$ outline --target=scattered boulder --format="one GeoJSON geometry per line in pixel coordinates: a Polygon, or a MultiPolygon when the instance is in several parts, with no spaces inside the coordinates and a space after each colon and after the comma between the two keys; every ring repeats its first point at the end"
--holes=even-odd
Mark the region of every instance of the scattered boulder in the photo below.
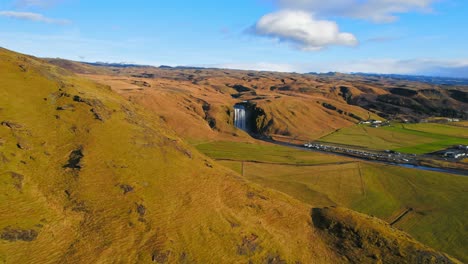
{"type": "Polygon", "coordinates": [[[145,206],[141,204],[137,204],[137,209],[136,207],[138,214],[141,216],[139,217],[143,217],[146,213],[146,208],[145,206]]]}
{"type": "Polygon", "coordinates": [[[122,184],[118,187],[120,187],[124,193],[125,194],[126,194],[133,191],[134,189],[135,188],[131,186],[126,184],[122,184]]]}
{"type": "Polygon", "coordinates": [[[244,236],[240,245],[238,245],[237,249],[237,253],[240,255],[250,255],[259,249],[260,249],[260,247],[258,241],[258,236],[255,234],[251,234],[247,236],[244,236]]]}

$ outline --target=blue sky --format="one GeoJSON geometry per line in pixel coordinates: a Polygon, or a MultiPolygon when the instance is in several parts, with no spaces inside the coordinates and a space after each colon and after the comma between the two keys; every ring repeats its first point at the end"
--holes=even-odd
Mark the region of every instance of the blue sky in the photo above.
{"type": "Polygon", "coordinates": [[[301,72],[318,71],[364,72],[422,74],[468,77],[468,36],[466,29],[468,25],[468,1],[462,0],[254,0],[222,1],[206,0],[192,1],[172,0],[142,1],[40,0],[0,0],[0,46],[17,51],[42,57],[58,57],[81,61],[122,62],[155,65],[184,65],[301,72]]]}

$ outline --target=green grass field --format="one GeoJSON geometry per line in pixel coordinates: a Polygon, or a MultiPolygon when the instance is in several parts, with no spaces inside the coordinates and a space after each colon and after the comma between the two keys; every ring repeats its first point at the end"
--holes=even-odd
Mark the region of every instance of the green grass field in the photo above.
{"type": "Polygon", "coordinates": [[[218,162],[237,172],[254,183],[283,192],[314,207],[335,205],[347,207],[391,222],[408,207],[414,209],[394,225],[409,233],[422,242],[447,252],[465,261],[468,260],[464,247],[468,242],[468,233],[465,227],[468,223],[468,216],[465,209],[468,200],[465,194],[468,184],[467,177],[409,169],[400,167],[355,161],[345,158],[298,150],[280,146],[217,142],[199,145],[198,149],[215,159],[227,159],[218,162]]]}
{"type": "Polygon", "coordinates": [[[277,145],[265,143],[260,144],[237,142],[232,142],[224,141],[222,142],[217,142],[201,143],[196,145],[196,148],[207,155],[215,159],[222,159],[243,160],[267,162],[301,164],[316,164],[342,162],[350,161],[351,159],[345,157],[333,156],[317,153],[307,151],[303,151],[277,145]]]}
{"type": "Polygon", "coordinates": [[[455,145],[461,144],[468,145],[468,129],[463,127],[442,124],[422,123],[420,124],[393,124],[388,127],[373,128],[363,125],[358,125],[351,127],[342,129],[320,139],[321,142],[347,145],[375,150],[385,150],[389,149],[405,153],[423,154],[440,150],[455,145]]]}

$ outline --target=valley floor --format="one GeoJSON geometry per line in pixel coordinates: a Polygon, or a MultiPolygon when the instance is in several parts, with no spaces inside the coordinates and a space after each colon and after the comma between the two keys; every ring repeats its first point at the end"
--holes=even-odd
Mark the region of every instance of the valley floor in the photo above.
{"type": "Polygon", "coordinates": [[[468,225],[465,207],[468,201],[464,191],[468,183],[467,177],[374,163],[343,157],[312,152],[259,142],[258,144],[246,143],[212,142],[196,145],[197,149],[216,160],[221,164],[237,172],[252,181],[263,186],[283,192],[314,207],[333,206],[344,206],[385,220],[389,223],[408,232],[422,242],[450,253],[462,260],[468,260],[465,250],[468,234],[464,226],[468,225]]]}

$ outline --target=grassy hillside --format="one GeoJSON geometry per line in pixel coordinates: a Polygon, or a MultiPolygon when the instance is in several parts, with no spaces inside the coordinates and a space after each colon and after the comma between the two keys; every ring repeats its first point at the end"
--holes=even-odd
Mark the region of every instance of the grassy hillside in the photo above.
{"type": "Polygon", "coordinates": [[[1,121],[0,132],[1,165],[0,198],[0,262],[11,263],[99,263],[120,262],[133,263],[160,262],[224,262],[303,261],[314,259],[323,262],[337,261],[337,256],[319,239],[310,226],[311,220],[308,206],[280,194],[263,190],[252,186],[234,174],[219,167],[193,150],[152,118],[103,86],[75,77],[33,58],[0,50],[1,121]]]}
{"type": "MultiPolygon", "coordinates": [[[[62,69],[35,58],[0,49],[0,215],[0,263],[299,263],[346,263],[353,259],[354,246],[342,251],[337,251],[337,245],[322,233],[323,225],[315,222],[311,205],[280,192],[262,187],[219,165],[201,154],[174,134],[159,117],[157,112],[147,112],[116,94],[108,87],[76,76],[62,69]]],[[[395,259],[405,263],[408,255],[435,260],[444,259],[448,264],[456,261],[417,242],[401,236],[399,231],[390,228],[385,232],[377,232],[375,236],[392,239],[394,235],[399,237],[393,245],[406,255],[387,254],[384,245],[372,249],[380,254],[362,263],[395,259]]],[[[382,230],[381,224],[376,222],[371,225],[374,230],[382,230]]],[[[346,216],[332,220],[346,224],[346,216]]],[[[344,240],[355,240],[357,236],[350,236],[344,240]]],[[[357,221],[366,217],[356,216],[357,221]]]]}
{"type": "Polygon", "coordinates": [[[267,145],[256,147],[252,144],[234,144],[222,142],[199,144],[197,148],[211,157],[219,159],[221,164],[243,175],[248,179],[263,186],[280,191],[306,203],[316,206],[344,206],[363,213],[376,216],[391,223],[407,210],[412,209],[393,225],[403,229],[422,242],[450,253],[465,261],[468,259],[465,250],[468,234],[465,227],[468,225],[465,205],[468,201],[465,192],[468,185],[468,178],[440,173],[421,171],[399,167],[362,162],[342,157],[334,156],[277,146],[267,145]]]}
{"type": "Polygon", "coordinates": [[[373,128],[365,125],[359,125],[341,129],[320,139],[320,141],[331,143],[341,144],[366,148],[376,150],[385,150],[389,149],[407,153],[423,154],[436,151],[460,144],[468,145],[468,129],[461,127],[451,125],[447,125],[427,123],[419,124],[394,124],[388,127],[373,128]]]}

